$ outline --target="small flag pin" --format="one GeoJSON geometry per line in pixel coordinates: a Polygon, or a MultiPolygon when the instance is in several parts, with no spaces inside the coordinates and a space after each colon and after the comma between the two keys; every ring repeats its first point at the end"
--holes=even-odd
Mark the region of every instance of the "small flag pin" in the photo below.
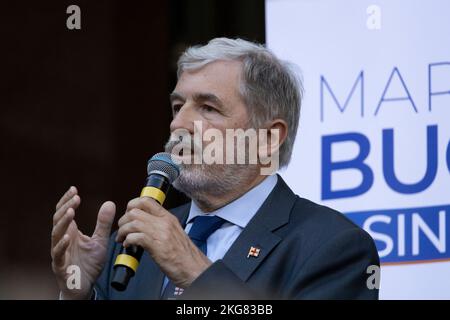
{"type": "Polygon", "coordinates": [[[182,295],[184,291],[184,290],[183,288],[175,287],[174,294],[176,296],[182,295]]]}
{"type": "Polygon", "coordinates": [[[251,246],[251,248],[249,250],[247,257],[248,259],[250,256],[254,257],[258,257],[261,250],[260,248],[255,247],[251,246]]]}

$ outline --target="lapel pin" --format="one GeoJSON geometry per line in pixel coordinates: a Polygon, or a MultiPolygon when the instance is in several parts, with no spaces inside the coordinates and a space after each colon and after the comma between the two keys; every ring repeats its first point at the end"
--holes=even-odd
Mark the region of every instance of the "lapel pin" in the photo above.
{"type": "Polygon", "coordinates": [[[182,295],[184,291],[184,290],[183,288],[175,287],[174,294],[176,296],[182,295]]]}
{"type": "Polygon", "coordinates": [[[256,257],[254,258],[258,257],[261,250],[260,248],[254,247],[252,245],[248,253],[247,257],[248,259],[251,255],[251,257],[256,257]]]}

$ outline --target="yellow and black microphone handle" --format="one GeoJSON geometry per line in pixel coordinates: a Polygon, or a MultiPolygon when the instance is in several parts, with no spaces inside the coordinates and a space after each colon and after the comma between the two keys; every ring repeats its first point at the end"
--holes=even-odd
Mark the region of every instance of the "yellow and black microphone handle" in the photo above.
{"type": "MultiPolygon", "coordinates": [[[[118,291],[124,291],[127,287],[130,280],[135,274],[137,270],[144,250],[142,247],[133,245],[126,248],[122,246],[119,253],[116,258],[113,269],[113,276],[111,282],[111,286],[118,291]]],[[[154,199],[161,205],[163,205],[168,191],[170,187],[170,184],[167,178],[161,174],[154,173],[148,176],[146,185],[142,190],[140,196],[144,198],[146,196],[154,199]]]]}

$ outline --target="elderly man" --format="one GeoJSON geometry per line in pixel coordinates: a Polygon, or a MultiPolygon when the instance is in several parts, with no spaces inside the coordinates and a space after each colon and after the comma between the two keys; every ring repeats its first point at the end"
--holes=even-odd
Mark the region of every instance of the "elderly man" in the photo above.
{"type": "MultiPolygon", "coordinates": [[[[378,289],[368,286],[368,266],[379,265],[378,253],[370,236],[338,212],[295,195],[279,175],[266,175],[261,172],[268,164],[258,163],[231,164],[225,163],[181,163],[182,171],[173,186],[189,196],[193,201],[169,212],[147,196],[129,201],[126,212],[119,221],[119,230],[109,237],[116,206],[111,202],[104,203],[100,209],[94,234],[90,238],[79,231],[74,220],[75,211],[80,203],[80,198],[75,187],[71,187],[57,204],[52,235],[52,265],[63,299],[169,299],[173,298],[194,299],[251,299],[255,298],[308,299],[378,299],[378,289]],[[138,270],[125,291],[117,291],[110,285],[114,261],[122,245],[139,245],[145,250],[138,270]],[[67,287],[67,268],[71,265],[78,265],[81,271],[81,288],[71,289],[67,287]],[[192,232],[206,229],[203,250],[193,238],[192,232]]],[[[258,141],[269,156],[277,156],[281,167],[286,166],[290,159],[299,121],[301,98],[301,84],[289,67],[261,45],[238,39],[217,38],[203,46],[189,48],[180,58],[178,64],[178,82],[171,96],[173,119],[170,128],[172,133],[182,130],[193,136],[196,124],[201,124],[204,130],[213,129],[225,135],[227,129],[266,129],[258,141]]],[[[179,142],[171,140],[165,147],[170,153],[179,142]]],[[[224,147],[224,154],[230,151],[224,147]]],[[[245,159],[249,159],[248,150],[245,159]]]]}

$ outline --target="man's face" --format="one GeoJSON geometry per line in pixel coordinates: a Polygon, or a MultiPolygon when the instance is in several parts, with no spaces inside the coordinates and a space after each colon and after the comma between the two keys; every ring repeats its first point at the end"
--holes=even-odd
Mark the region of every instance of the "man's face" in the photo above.
{"type": "MultiPolygon", "coordinates": [[[[196,70],[183,72],[180,77],[171,96],[171,102],[173,113],[173,120],[170,126],[171,133],[181,130],[187,131],[190,135],[194,135],[194,122],[201,123],[203,132],[209,129],[218,129],[225,138],[226,129],[248,128],[248,116],[247,109],[238,91],[240,82],[242,63],[237,61],[216,61],[196,70]]],[[[182,173],[175,183],[175,187],[195,198],[194,192],[200,192],[204,190],[215,190],[219,193],[227,192],[234,186],[239,185],[242,180],[255,175],[255,170],[249,170],[249,166],[243,165],[215,164],[208,164],[194,165],[183,165],[182,173]]],[[[166,151],[171,152],[175,142],[166,144],[166,151]]],[[[203,147],[209,143],[202,143],[203,147]]]]}
{"type": "Polygon", "coordinates": [[[170,125],[171,133],[177,129],[183,129],[188,130],[192,135],[194,132],[194,121],[201,121],[204,129],[215,128],[225,133],[225,129],[238,128],[246,128],[248,118],[246,108],[238,91],[238,87],[240,82],[241,68],[241,63],[237,61],[218,61],[207,65],[199,70],[191,71],[186,71],[182,73],[171,96],[171,101],[173,113],[173,120],[170,125]]]}

